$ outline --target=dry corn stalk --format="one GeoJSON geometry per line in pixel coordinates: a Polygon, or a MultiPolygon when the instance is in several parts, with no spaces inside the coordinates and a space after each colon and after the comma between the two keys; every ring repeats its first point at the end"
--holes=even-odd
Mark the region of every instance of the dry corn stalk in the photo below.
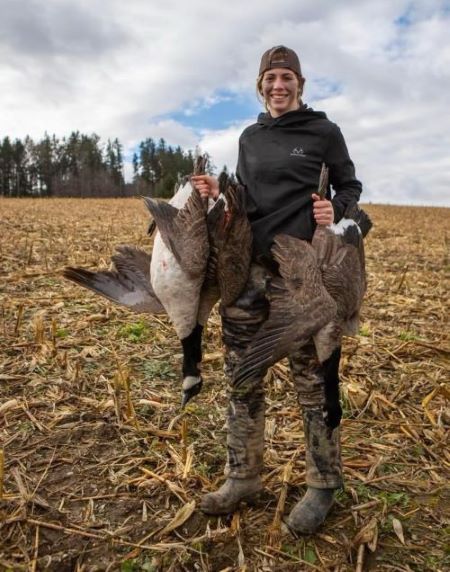
{"type": "Polygon", "coordinates": [[[3,498],[3,492],[4,488],[3,484],[4,480],[4,450],[0,448],[0,500],[4,499],[3,498]]]}
{"type": "Polygon", "coordinates": [[[278,548],[280,546],[281,534],[281,523],[285,505],[287,494],[288,483],[292,473],[292,462],[289,462],[284,469],[281,489],[274,518],[272,523],[268,531],[268,537],[267,544],[272,547],[278,548]]]}
{"type": "Polygon", "coordinates": [[[38,344],[44,344],[45,334],[44,316],[43,312],[38,312],[34,317],[34,321],[35,343],[38,344]]]}
{"type": "Polygon", "coordinates": [[[174,517],[163,529],[159,534],[159,537],[161,537],[175,529],[179,527],[187,521],[193,513],[195,509],[196,504],[195,500],[187,503],[182,507],[178,510],[174,517]]]}
{"type": "Polygon", "coordinates": [[[182,460],[184,464],[186,464],[187,452],[187,419],[185,416],[182,421],[181,431],[182,453],[182,460]]]}
{"type": "Polygon", "coordinates": [[[22,321],[24,309],[24,305],[22,304],[20,304],[18,308],[18,312],[16,320],[16,322],[14,330],[14,336],[17,336],[19,332],[22,321]]]}

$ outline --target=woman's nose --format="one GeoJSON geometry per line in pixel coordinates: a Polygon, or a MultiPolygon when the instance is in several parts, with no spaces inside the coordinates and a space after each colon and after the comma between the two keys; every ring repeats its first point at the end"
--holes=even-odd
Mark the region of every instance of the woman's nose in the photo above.
{"type": "Polygon", "coordinates": [[[276,78],[275,78],[273,86],[276,90],[278,88],[282,88],[284,87],[284,83],[282,78],[278,77],[276,78]]]}

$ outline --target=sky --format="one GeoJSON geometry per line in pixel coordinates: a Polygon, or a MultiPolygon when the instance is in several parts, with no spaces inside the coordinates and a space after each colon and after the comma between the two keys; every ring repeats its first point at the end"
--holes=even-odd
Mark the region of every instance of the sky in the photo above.
{"type": "Polygon", "coordinates": [[[96,133],[104,140],[118,137],[125,149],[127,179],[131,178],[131,157],[139,142],[148,137],[165,139],[170,145],[206,150],[219,170],[226,164],[231,171],[235,170],[239,135],[263,109],[256,97],[255,82],[262,52],[275,45],[283,44],[298,52],[306,80],[303,101],[313,108],[322,111],[341,128],[364,189],[361,202],[450,206],[450,0],[230,0],[218,2],[211,0],[39,0],[0,0],[0,136],[40,139],[47,132],[62,137],[73,131],[96,133]]]}

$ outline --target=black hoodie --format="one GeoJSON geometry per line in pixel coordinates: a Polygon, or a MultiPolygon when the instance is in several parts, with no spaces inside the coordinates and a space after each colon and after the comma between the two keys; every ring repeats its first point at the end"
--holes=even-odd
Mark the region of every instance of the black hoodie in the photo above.
{"type": "MultiPolygon", "coordinates": [[[[247,212],[253,231],[255,259],[271,265],[270,249],[275,235],[284,233],[311,241],[315,227],[311,194],[317,191],[322,162],[329,166],[329,181],[335,193],[332,200],[336,222],[341,219],[347,205],[358,200],[362,189],[361,184],[355,177],[355,170],[339,127],[327,119],[325,113],[315,111],[305,106],[298,110],[288,112],[277,118],[273,118],[267,113],[261,113],[256,123],[245,129],[240,138],[237,172],[238,179],[247,189],[247,212]]],[[[330,187],[326,198],[331,198],[330,187]]]]}

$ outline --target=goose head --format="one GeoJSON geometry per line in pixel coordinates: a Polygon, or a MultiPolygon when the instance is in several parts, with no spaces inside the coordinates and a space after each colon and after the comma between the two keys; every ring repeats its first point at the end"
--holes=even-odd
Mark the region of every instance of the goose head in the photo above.
{"type": "Polygon", "coordinates": [[[201,390],[203,385],[203,381],[201,375],[194,376],[190,375],[185,377],[184,376],[182,387],[182,398],[181,407],[184,408],[192,398],[199,394],[201,390]]]}

